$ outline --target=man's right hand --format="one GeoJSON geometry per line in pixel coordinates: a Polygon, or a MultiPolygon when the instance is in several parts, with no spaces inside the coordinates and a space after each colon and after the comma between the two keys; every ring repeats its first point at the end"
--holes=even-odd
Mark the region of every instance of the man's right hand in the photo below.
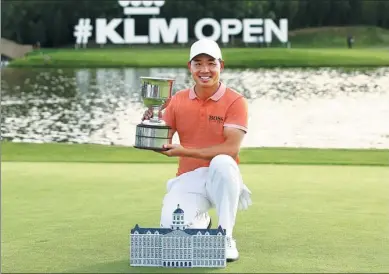
{"type": "Polygon", "coordinates": [[[143,120],[141,121],[148,120],[153,117],[153,112],[151,108],[150,108],[144,112],[142,119],[143,120]]]}
{"type": "MultiPolygon", "coordinates": [[[[149,109],[144,112],[142,119],[142,121],[147,120],[148,120],[153,117],[153,112],[151,106],[149,109]]],[[[159,114],[160,119],[162,116],[162,115],[161,111],[166,108],[169,103],[171,98],[169,98],[161,108],[159,114]]]]}

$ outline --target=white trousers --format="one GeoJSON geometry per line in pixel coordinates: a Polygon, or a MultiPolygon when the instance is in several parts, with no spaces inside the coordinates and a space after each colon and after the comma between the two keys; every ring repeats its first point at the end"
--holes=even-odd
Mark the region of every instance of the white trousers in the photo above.
{"type": "Polygon", "coordinates": [[[218,215],[218,225],[225,229],[228,236],[232,236],[234,226],[239,203],[242,203],[242,199],[249,199],[249,202],[245,201],[245,210],[251,202],[250,192],[243,182],[241,174],[238,166],[232,157],[225,155],[218,155],[212,159],[209,167],[202,167],[190,172],[185,173],[175,178],[171,179],[167,182],[167,192],[164,197],[160,223],[162,227],[169,228],[172,223],[172,213],[179,206],[184,212],[184,223],[190,226],[190,228],[206,228],[209,224],[209,217],[208,212],[210,208],[215,207],[218,215]]]}

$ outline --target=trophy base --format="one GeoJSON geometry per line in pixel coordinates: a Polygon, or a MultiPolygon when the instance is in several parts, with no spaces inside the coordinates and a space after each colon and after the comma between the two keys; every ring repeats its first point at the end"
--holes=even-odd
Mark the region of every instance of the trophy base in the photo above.
{"type": "Polygon", "coordinates": [[[152,150],[157,151],[164,151],[169,150],[163,147],[164,145],[172,143],[172,138],[169,136],[171,128],[165,125],[163,121],[157,124],[148,122],[149,123],[142,123],[137,125],[136,130],[135,144],[134,147],[138,149],[152,150]]]}
{"type": "Polygon", "coordinates": [[[147,150],[158,151],[165,151],[169,150],[168,148],[152,147],[148,147],[136,146],[137,145],[133,146],[134,148],[139,149],[147,150]]]}

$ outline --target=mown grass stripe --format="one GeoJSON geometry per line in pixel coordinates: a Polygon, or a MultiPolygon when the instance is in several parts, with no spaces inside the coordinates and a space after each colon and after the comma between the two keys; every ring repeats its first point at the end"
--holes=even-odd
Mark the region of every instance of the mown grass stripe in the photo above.
{"type": "MultiPolygon", "coordinates": [[[[131,147],[88,144],[79,144],[47,143],[43,144],[3,142],[1,150],[2,158],[2,162],[61,162],[110,163],[177,163],[177,158],[170,158],[155,152],[151,151],[135,149],[131,147]]],[[[240,164],[279,164],[302,165],[356,165],[379,166],[389,166],[389,149],[326,149],[304,148],[242,148],[240,155],[240,164]]]]}

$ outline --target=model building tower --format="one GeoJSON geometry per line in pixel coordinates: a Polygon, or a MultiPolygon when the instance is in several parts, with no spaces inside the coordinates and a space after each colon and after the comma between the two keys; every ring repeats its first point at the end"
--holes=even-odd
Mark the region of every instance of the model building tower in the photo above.
{"type": "Polygon", "coordinates": [[[179,209],[179,205],[178,205],[176,210],[173,213],[173,219],[171,227],[173,231],[174,230],[179,229],[183,230],[187,227],[184,224],[184,212],[180,207],[179,209]]]}
{"type": "Polygon", "coordinates": [[[130,233],[130,266],[169,267],[214,267],[221,268],[226,266],[226,231],[220,226],[216,229],[192,229],[184,223],[184,212],[178,205],[177,209],[173,212],[173,220],[170,228],[140,228],[137,223],[130,233]]]}

